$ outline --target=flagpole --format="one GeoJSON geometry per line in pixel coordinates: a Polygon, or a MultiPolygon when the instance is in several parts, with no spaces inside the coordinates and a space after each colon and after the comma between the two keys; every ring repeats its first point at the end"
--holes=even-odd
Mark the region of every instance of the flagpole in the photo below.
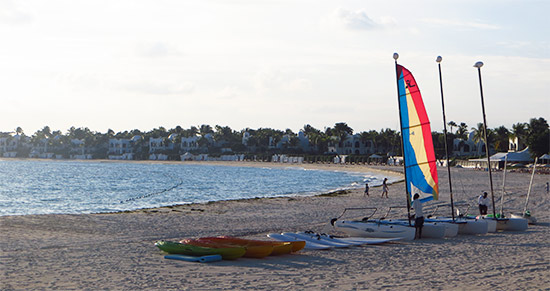
{"type": "Polygon", "coordinates": [[[399,112],[400,123],[401,135],[402,139],[401,140],[401,146],[403,158],[403,163],[405,182],[405,189],[407,200],[407,209],[409,226],[412,226],[411,219],[410,210],[411,206],[410,199],[410,194],[408,190],[409,186],[409,183],[407,178],[407,174],[405,161],[404,142],[403,127],[401,111],[401,106],[399,90],[399,82],[398,67],[397,60],[399,57],[398,53],[393,53],[393,57],[395,61],[396,74],[397,96],[399,112]]]}
{"type": "Polygon", "coordinates": [[[447,140],[446,118],[445,111],[444,98],[442,80],[441,64],[442,58],[443,57],[439,56],[435,59],[438,64],[439,74],[440,88],[442,108],[443,117],[444,133],[444,141],[446,158],[450,192],[451,208],[452,218],[453,222],[455,221],[454,206],[453,193],[452,188],[451,175],[449,159],[447,140]]]}
{"type": "Polygon", "coordinates": [[[493,211],[493,215],[495,219],[497,219],[495,205],[493,185],[491,168],[489,148],[489,142],[487,136],[487,126],[485,110],[483,93],[482,82],[481,72],[481,68],[484,64],[480,60],[474,64],[478,71],[480,90],[483,119],[483,123],[485,144],[488,166],[488,170],[490,182],[490,188],[492,200],[493,211]]]}

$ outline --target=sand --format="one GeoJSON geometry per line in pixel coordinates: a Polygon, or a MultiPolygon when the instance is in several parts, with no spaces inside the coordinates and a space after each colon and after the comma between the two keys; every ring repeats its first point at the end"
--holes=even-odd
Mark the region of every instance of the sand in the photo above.
{"type": "MultiPolygon", "coordinates": [[[[335,233],[328,222],[331,218],[339,216],[345,207],[376,206],[382,208],[392,205],[405,206],[405,197],[402,182],[390,185],[389,198],[380,198],[381,187],[372,187],[370,197],[364,197],[362,188],[345,193],[319,196],[264,199],[254,199],[178,206],[111,214],[0,216],[0,290],[42,290],[46,289],[111,290],[145,289],[150,290],[207,290],[226,289],[323,290],[327,289],[348,290],[468,290],[484,288],[506,290],[531,290],[550,289],[550,195],[546,193],[544,184],[550,180],[549,175],[536,175],[528,207],[540,223],[523,232],[501,232],[480,236],[461,236],[443,239],[424,239],[415,241],[324,251],[302,251],[296,254],[262,259],[242,259],[204,264],[170,260],[165,260],[162,253],[153,245],[155,241],[218,235],[227,235],[266,239],[266,233],[276,232],[310,230],[335,233]]],[[[488,173],[480,171],[452,168],[455,201],[470,202],[473,206],[469,212],[476,213],[475,202],[481,190],[489,191],[488,173]]],[[[505,213],[523,208],[530,178],[529,173],[507,173],[505,213]]],[[[449,191],[446,168],[439,169],[441,194],[440,201],[449,201],[449,191]]],[[[309,165],[308,167],[354,171],[370,171],[365,166],[309,165]]],[[[502,171],[493,174],[495,194],[500,198],[502,183],[502,171]]],[[[400,167],[375,167],[380,171],[401,171],[400,167]]]]}

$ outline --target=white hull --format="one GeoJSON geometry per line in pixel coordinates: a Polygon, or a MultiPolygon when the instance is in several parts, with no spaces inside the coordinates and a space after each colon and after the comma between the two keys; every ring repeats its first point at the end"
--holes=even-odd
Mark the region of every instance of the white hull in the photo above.
{"type": "Polygon", "coordinates": [[[341,231],[351,236],[382,238],[401,238],[405,240],[414,240],[415,236],[415,227],[393,224],[382,224],[375,222],[370,222],[339,220],[334,221],[334,227],[337,231],[341,231]]]}
{"type": "Polygon", "coordinates": [[[459,225],[454,223],[441,222],[443,223],[441,223],[444,227],[445,225],[445,237],[454,237],[458,235],[459,227],[459,225]]]}
{"type": "Polygon", "coordinates": [[[532,225],[536,224],[536,220],[535,217],[529,216],[523,216],[520,214],[511,214],[511,217],[514,218],[523,218],[528,220],[528,224],[532,224],[532,225]]]}
{"type": "MultiPolygon", "coordinates": [[[[441,238],[445,237],[446,227],[442,224],[444,223],[436,222],[424,222],[424,224],[422,230],[422,237],[425,238],[441,238]]],[[[394,220],[391,219],[387,220],[382,220],[381,223],[397,223],[401,225],[405,225],[408,226],[408,221],[406,220],[394,220]]],[[[413,228],[414,226],[414,220],[413,222],[413,228]]]]}
{"type": "Polygon", "coordinates": [[[470,219],[466,220],[466,224],[459,224],[459,234],[476,235],[480,235],[489,233],[488,232],[488,224],[485,220],[470,219]]]}
{"type": "Polygon", "coordinates": [[[497,230],[510,231],[523,231],[527,230],[528,226],[528,220],[524,218],[500,218],[496,220],[497,227],[496,225],[497,230]]]}
{"type": "Polygon", "coordinates": [[[493,233],[497,231],[497,221],[492,218],[490,218],[482,216],[479,216],[475,219],[480,219],[486,222],[487,222],[488,226],[488,231],[489,233],[493,233]]]}

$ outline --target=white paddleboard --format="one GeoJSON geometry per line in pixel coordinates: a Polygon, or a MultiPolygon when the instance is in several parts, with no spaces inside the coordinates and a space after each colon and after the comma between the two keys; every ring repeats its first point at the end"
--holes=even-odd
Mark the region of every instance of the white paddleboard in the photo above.
{"type": "MultiPolygon", "coordinates": [[[[269,237],[279,241],[305,241],[301,239],[297,239],[293,237],[275,233],[272,233],[267,235],[269,237]]],[[[330,249],[331,247],[327,245],[319,244],[314,242],[308,241],[306,241],[306,245],[305,245],[304,249],[315,250],[323,250],[330,249]]]]}
{"type": "Polygon", "coordinates": [[[314,237],[308,234],[290,233],[282,233],[282,235],[294,237],[298,239],[305,240],[307,245],[307,242],[311,242],[315,243],[322,244],[332,247],[340,248],[345,247],[349,247],[350,245],[351,244],[344,243],[330,242],[332,241],[325,240],[321,238],[314,237]]]}
{"type": "Polygon", "coordinates": [[[298,232],[298,234],[307,235],[308,235],[314,238],[319,238],[324,241],[332,242],[333,243],[346,244],[352,246],[359,246],[363,244],[362,242],[356,241],[343,241],[326,234],[322,234],[309,232],[298,232]]]}
{"type": "Polygon", "coordinates": [[[404,238],[375,238],[355,237],[341,237],[343,238],[337,237],[339,238],[334,238],[336,239],[347,242],[347,241],[354,242],[359,242],[359,243],[368,245],[375,244],[380,244],[387,243],[389,242],[402,240],[404,238]]]}

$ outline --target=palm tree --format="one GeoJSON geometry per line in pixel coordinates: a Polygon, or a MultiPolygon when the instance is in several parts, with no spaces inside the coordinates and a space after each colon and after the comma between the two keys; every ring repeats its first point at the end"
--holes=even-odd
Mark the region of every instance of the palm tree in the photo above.
{"type": "Polygon", "coordinates": [[[457,127],[458,126],[454,121],[450,121],[446,124],[450,127],[450,132],[453,133],[453,127],[457,127]]]}
{"type": "Polygon", "coordinates": [[[210,133],[210,134],[214,133],[214,131],[210,125],[207,125],[203,124],[202,126],[201,124],[199,131],[200,135],[204,137],[205,135],[210,133]]]}
{"type": "Polygon", "coordinates": [[[462,121],[458,127],[456,134],[458,137],[459,138],[464,139],[462,140],[467,140],[467,135],[468,127],[466,123],[463,122],[462,121]]]}
{"type": "Polygon", "coordinates": [[[505,126],[500,126],[494,130],[495,136],[496,134],[495,149],[498,151],[503,152],[507,152],[508,150],[508,144],[510,132],[509,131],[505,126]]]}
{"type": "MultiPolygon", "coordinates": [[[[490,146],[492,142],[495,138],[495,134],[493,130],[487,129],[487,137],[488,141],[485,141],[484,134],[484,127],[483,123],[478,123],[476,128],[472,128],[472,129],[474,133],[473,137],[473,141],[477,144],[481,142],[488,143],[490,146]]],[[[485,148],[480,145],[477,148],[484,152],[485,148]]]]}
{"type": "Polygon", "coordinates": [[[527,127],[528,136],[526,142],[529,147],[532,157],[537,157],[544,154],[549,153],[550,145],[550,131],[549,126],[547,122],[544,118],[540,117],[541,118],[532,118],[529,123],[527,127]]]}
{"type": "Polygon", "coordinates": [[[473,132],[473,140],[476,144],[480,142],[484,141],[484,127],[482,123],[478,123],[476,128],[473,127],[471,128],[473,132]]]}
{"type": "Polygon", "coordinates": [[[334,127],[333,134],[338,137],[340,147],[343,147],[343,143],[347,136],[353,134],[353,129],[349,127],[346,123],[342,122],[340,123],[336,123],[334,127]]]}

